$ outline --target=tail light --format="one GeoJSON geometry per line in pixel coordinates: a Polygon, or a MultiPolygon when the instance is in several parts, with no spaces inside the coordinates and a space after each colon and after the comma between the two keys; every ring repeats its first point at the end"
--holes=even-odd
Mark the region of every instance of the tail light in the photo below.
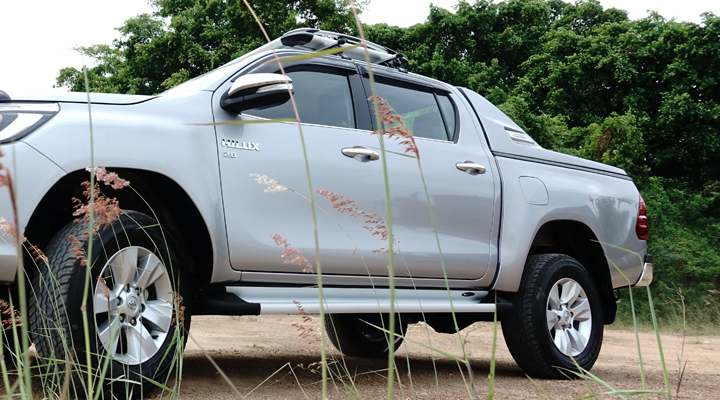
{"type": "Polygon", "coordinates": [[[647,240],[649,237],[649,220],[647,216],[646,203],[645,205],[644,199],[640,195],[640,205],[636,225],[636,234],[639,240],[647,240]]]}

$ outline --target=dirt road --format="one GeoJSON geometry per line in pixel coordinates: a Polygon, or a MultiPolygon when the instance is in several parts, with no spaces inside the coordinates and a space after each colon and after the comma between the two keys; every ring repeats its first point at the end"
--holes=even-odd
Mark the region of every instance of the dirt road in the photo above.
{"type": "MultiPolygon", "coordinates": [[[[311,339],[303,339],[294,325],[302,322],[300,316],[264,316],[260,317],[193,317],[190,340],[186,349],[181,399],[231,399],[237,397],[203,353],[207,352],[246,399],[321,399],[320,375],[307,367],[320,359],[319,345],[311,339]]],[[[409,343],[395,354],[402,385],[395,385],[396,398],[419,399],[466,399],[470,397],[463,378],[467,379],[467,370],[445,356],[434,353],[420,346],[409,343]]],[[[495,391],[497,399],[516,399],[548,398],[542,391],[556,399],[576,398],[607,389],[580,381],[529,380],[515,364],[500,335],[497,346],[495,391]]],[[[689,360],[678,392],[681,399],[720,399],[720,336],[689,336],[685,338],[683,359],[689,360]]],[[[634,332],[606,330],[602,352],[592,372],[616,389],[642,389],[634,332]]],[[[386,397],[386,361],[345,358],[344,364],[338,353],[333,349],[328,352],[339,362],[331,365],[331,369],[343,371],[342,383],[334,373],[334,381],[329,386],[330,398],[353,398],[353,392],[363,399],[381,399],[386,397]],[[349,370],[352,382],[346,377],[349,370]]],[[[478,395],[482,399],[487,395],[492,343],[492,323],[477,323],[461,332],[472,367],[478,395]]],[[[648,390],[664,390],[662,368],[654,333],[640,334],[648,390]]],[[[408,337],[454,355],[462,355],[457,335],[440,334],[421,323],[409,326],[408,337]]],[[[683,341],[681,336],[663,334],[661,339],[674,396],[678,384],[678,363],[683,341]]],[[[304,324],[307,329],[318,328],[312,324],[304,324]]]]}

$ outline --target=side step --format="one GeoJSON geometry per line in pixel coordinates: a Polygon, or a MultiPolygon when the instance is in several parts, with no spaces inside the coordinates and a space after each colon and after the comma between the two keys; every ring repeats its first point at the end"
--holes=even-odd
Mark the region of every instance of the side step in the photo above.
{"type": "MultiPolygon", "coordinates": [[[[203,296],[195,308],[194,314],[207,315],[261,315],[298,314],[301,307],[305,313],[316,314],[320,312],[319,292],[317,287],[227,287],[223,290],[203,296]]],[[[499,308],[494,302],[494,296],[488,296],[489,291],[451,290],[448,297],[448,290],[429,290],[397,289],[395,293],[395,311],[402,313],[448,313],[453,311],[457,313],[492,313],[503,310],[508,304],[499,302],[499,308]]],[[[324,288],[323,292],[324,298],[324,312],[329,313],[386,313],[390,311],[390,289],[354,288],[324,288]]]]}

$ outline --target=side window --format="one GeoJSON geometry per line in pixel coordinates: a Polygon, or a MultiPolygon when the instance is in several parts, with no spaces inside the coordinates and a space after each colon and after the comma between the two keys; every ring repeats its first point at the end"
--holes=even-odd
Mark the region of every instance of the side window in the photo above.
{"type": "MultiPolygon", "coordinates": [[[[356,128],[356,122],[350,87],[347,75],[327,72],[309,71],[294,71],[286,73],[293,80],[294,96],[300,118],[303,123],[349,128],[356,128]]],[[[246,114],[270,119],[295,117],[291,100],[281,105],[263,109],[254,109],[245,111],[246,114]]]]}
{"type": "Polygon", "coordinates": [[[456,127],[456,113],[453,104],[448,95],[444,94],[438,94],[436,96],[439,103],[442,114],[448,134],[448,136],[451,140],[455,139],[456,127]]]}
{"type": "MultiPolygon", "coordinates": [[[[392,85],[382,82],[376,82],[376,87],[377,95],[388,101],[388,103],[398,115],[402,116],[407,126],[414,136],[418,137],[449,141],[450,136],[446,127],[438,104],[433,93],[392,85]]],[[[453,124],[454,122],[454,110],[453,112],[453,124]]]]}

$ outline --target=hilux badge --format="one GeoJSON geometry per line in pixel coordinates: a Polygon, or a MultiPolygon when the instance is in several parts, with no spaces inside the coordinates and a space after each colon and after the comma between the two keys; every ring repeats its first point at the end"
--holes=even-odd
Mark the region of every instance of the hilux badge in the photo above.
{"type": "Polygon", "coordinates": [[[259,151],[259,143],[245,142],[241,142],[233,140],[222,139],[222,147],[227,147],[231,148],[248,150],[255,151],[259,151]]]}

